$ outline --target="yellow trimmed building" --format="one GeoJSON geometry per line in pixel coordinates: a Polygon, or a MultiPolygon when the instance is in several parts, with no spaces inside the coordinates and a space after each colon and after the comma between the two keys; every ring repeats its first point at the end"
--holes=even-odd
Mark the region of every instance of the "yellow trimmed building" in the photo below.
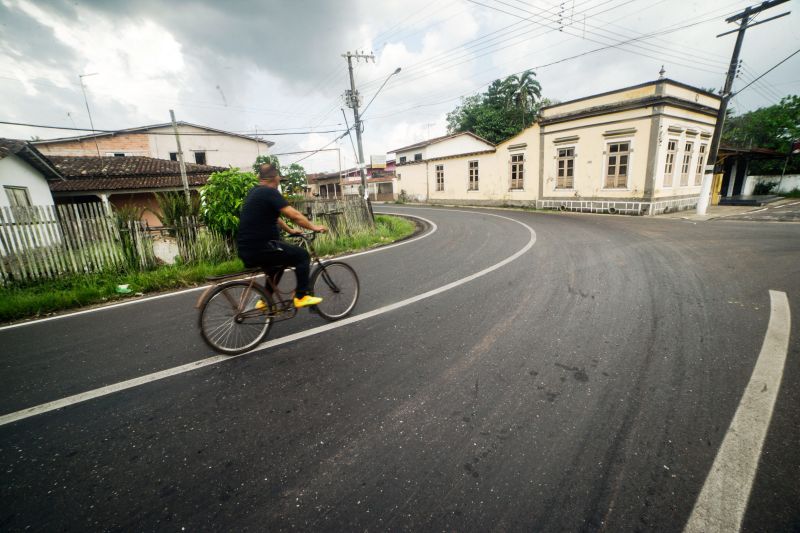
{"type": "Polygon", "coordinates": [[[672,210],[688,209],[696,206],[720,98],[712,93],[668,79],[659,80],[554,105],[542,109],[538,122],[512,138],[479,152],[439,154],[397,164],[398,187],[413,199],[433,203],[476,205],[510,205],[578,211],[653,215],[672,210]]]}

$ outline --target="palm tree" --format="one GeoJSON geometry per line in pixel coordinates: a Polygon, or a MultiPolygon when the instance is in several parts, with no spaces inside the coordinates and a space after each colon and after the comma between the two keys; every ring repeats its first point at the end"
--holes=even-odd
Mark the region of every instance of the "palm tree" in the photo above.
{"type": "Polygon", "coordinates": [[[512,106],[521,111],[522,117],[522,122],[521,127],[524,129],[526,125],[526,112],[532,111],[536,104],[537,99],[541,99],[541,87],[539,83],[535,78],[535,73],[531,70],[526,70],[520,74],[507,77],[503,82],[503,89],[507,99],[507,105],[512,106]]]}

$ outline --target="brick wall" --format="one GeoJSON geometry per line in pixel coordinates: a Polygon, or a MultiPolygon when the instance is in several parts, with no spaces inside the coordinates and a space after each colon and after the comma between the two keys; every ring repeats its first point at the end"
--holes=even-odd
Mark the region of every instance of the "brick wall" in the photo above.
{"type": "Polygon", "coordinates": [[[152,156],[149,141],[149,136],[145,134],[120,134],[112,136],[97,138],[97,148],[94,139],[86,139],[82,141],[67,141],[36,145],[37,149],[46,155],[85,156],[96,156],[98,146],[102,157],[111,152],[121,152],[133,155],[152,156]]]}

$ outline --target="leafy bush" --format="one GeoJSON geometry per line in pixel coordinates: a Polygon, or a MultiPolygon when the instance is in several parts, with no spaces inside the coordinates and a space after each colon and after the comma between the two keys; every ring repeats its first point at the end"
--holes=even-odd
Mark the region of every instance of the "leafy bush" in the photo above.
{"type": "Polygon", "coordinates": [[[161,212],[156,214],[163,226],[176,226],[182,217],[197,216],[200,212],[200,199],[198,195],[194,194],[190,196],[190,205],[187,205],[184,193],[175,191],[170,191],[155,194],[161,212]]]}
{"type": "Polygon", "coordinates": [[[213,173],[208,180],[206,185],[200,190],[202,215],[208,227],[231,239],[236,234],[239,224],[239,217],[242,205],[247,194],[258,182],[257,176],[249,172],[243,172],[237,168],[232,168],[228,170],[213,173]]]}
{"type": "Polygon", "coordinates": [[[775,183],[766,183],[760,182],[755,185],[753,192],[754,195],[766,195],[770,194],[775,186],[775,183]]]}

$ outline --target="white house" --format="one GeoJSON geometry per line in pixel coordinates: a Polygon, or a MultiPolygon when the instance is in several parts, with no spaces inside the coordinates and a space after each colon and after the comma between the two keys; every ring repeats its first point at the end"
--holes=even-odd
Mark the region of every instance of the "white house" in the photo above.
{"type": "Polygon", "coordinates": [[[63,181],[64,179],[47,158],[28,142],[22,140],[0,139],[0,184],[4,192],[0,196],[0,208],[11,208],[37,206],[52,206],[54,203],[48,181],[63,181]]]}
{"type": "MultiPolygon", "coordinates": [[[[73,156],[107,156],[144,156],[152,158],[178,160],[177,143],[171,122],[121,130],[111,133],[100,133],[71,137],[35,141],[33,144],[45,155],[73,156]]],[[[239,134],[185,122],[176,122],[185,161],[189,163],[225,167],[232,166],[248,170],[259,155],[268,155],[270,147],[275,143],[259,137],[239,134]]]]}
{"type": "Polygon", "coordinates": [[[468,154],[494,150],[494,145],[488,141],[470,132],[463,132],[430,139],[390,151],[396,155],[395,160],[397,165],[428,160],[444,156],[468,154]]]}
{"type": "Polygon", "coordinates": [[[638,214],[655,214],[670,210],[691,208],[697,204],[720,97],[707,91],[667,79],[658,80],[544,107],[538,122],[496,146],[474,142],[468,154],[463,146],[449,145],[441,138],[399,149],[397,155],[413,153],[416,157],[397,167],[399,187],[412,198],[429,202],[480,205],[515,205],[568,210],[638,214]]]}

